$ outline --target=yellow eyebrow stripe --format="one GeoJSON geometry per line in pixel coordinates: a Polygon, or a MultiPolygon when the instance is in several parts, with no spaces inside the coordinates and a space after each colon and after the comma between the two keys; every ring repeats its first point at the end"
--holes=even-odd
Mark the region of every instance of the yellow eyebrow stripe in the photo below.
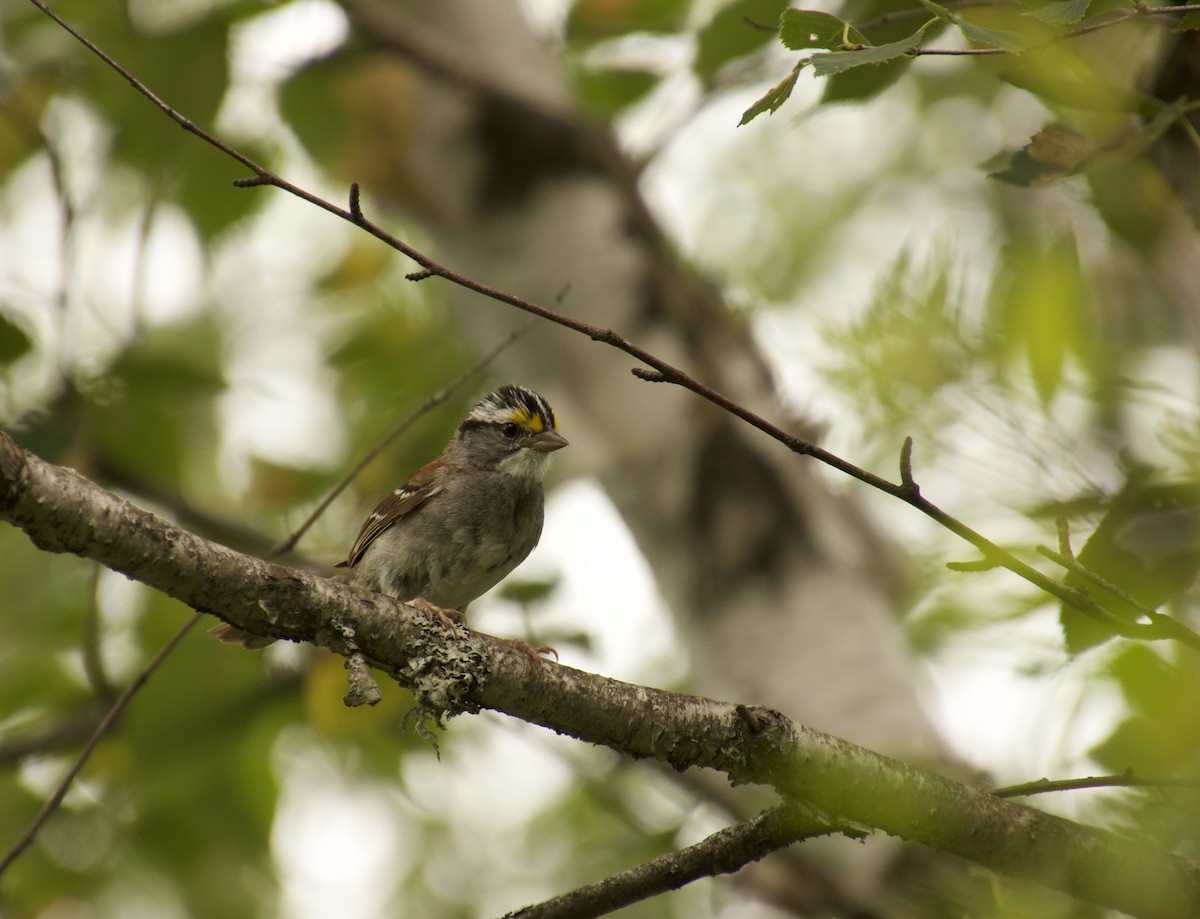
{"type": "Polygon", "coordinates": [[[537,433],[541,432],[544,428],[544,424],[542,418],[537,414],[531,414],[522,410],[515,410],[511,416],[511,420],[527,430],[537,433]]]}

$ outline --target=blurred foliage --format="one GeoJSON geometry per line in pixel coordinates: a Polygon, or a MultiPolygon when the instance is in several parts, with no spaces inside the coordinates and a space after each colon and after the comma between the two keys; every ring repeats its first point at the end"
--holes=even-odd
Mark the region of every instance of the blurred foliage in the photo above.
{"type": "MultiPolygon", "coordinates": [[[[683,69],[701,104],[732,99],[746,114],[739,138],[752,150],[770,122],[854,104],[873,114],[843,165],[872,164],[838,188],[788,158],[748,157],[749,192],[737,198],[731,169],[694,196],[746,299],[786,307],[825,271],[839,272],[829,291],[871,266],[875,280],[857,307],[816,316],[823,350],[814,370],[865,449],[892,462],[898,437],[915,433],[925,468],[983,466],[1012,490],[998,498],[1030,525],[1008,544],[1032,557],[1055,515],[1070,518],[1080,561],[1144,602],[1195,621],[1195,483],[1200,479],[1194,288],[1178,282],[1177,209],[1197,206],[1196,84],[1186,79],[1198,18],[1145,17],[1068,38],[1135,9],[1115,0],[947,5],[905,0],[854,0],[822,12],[766,0],[695,4],[683,0],[572,3],[558,37],[572,92],[593,118],[634,113],[680,73],[605,53],[665,37],[690,49],[683,69]],[[892,257],[850,233],[874,222],[880,195],[944,186],[949,208],[966,182],[993,239],[983,287],[963,282],[963,251],[949,244],[892,257]],[[953,105],[948,141],[995,134],[992,153],[956,172],[932,125],[953,105]],[[919,46],[1024,51],[948,62],[912,55],[919,46]],[[1173,395],[1139,375],[1166,352],[1174,359],[1173,395]],[[979,454],[965,452],[972,428],[995,420],[1008,407],[979,454]],[[820,80],[807,110],[796,92],[815,70],[820,80]],[[885,107],[925,130],[899,133],[885,107]],[[1152,485],[1130,471],[1163,466],[1152,485]],[[1066,485],[1046,470],[1071,469],[1066,485]]],[[[329,262],[308,278],[277,237],[255,271],[292,277],[304,290],[290,314],[238,301],[229,290],[252,282],[239,261],[231,282],[213,280],[268,222],[276,192],[230,187],[246,170],[175,126],[30,4],[14,0],[0,10],[0,173],[5,223],[35,211],[63,253],[118,239],[123,218],[177,204],[202,242],[206,283],[192,305],[164,318],[101,295],[102,276],[67,270],[41,288],[10,263],[0,293],[0,346],[6,427],[44,458],[72,465],[171,515],[189,506],[277,541],[306,514],[340,472],[470,362],[423,286],[408,285],[396,260],[370,240],[329,240],[329,262]],[[264,395],[237,353],[304,335],[304,378],[335,404],[342,429],[321,432],[322,450],[291,458],[238,439],[228,409],[264,395]],[[260,311],[277,331],[248,347],[239,337],[260,311]]],[[[279,795],[289,780],[279,752],[298,737],[326,753],[345,782],[375,789],[406,816],[407,865],[396,869],[395,904],[413,915],[477,916],[480,892],[463,873],[543,894],[594,879],[679,845],[695,807],[692,797],[599,751],[569,761],[570,778],[525,825],[503,827],[505,852],[490,850],[424,796],[419,778],[434,756],[403,724],[408,695],[384,679],[377,708],[346,711],[342,662],[321,652],[248,654],[220,646],[196,631],[152,678],[31,850],[0,881],[4,917],[158,915],[227,916],[277,913],[279,795]]],[[[90,562],[40,553],[11,528],[0,529],[0,628],[0,848],[17,839],[79,748],[112,686],[124,686],[188,615],[175,601],[96,573],[90,562]],[[84,651],[102,666],[104,681],[88,680],[84,651]]],[[[281,126],[236,141],[268,165],[346,182],[430,216],[404,155],[420,132],[419,101],[392,60],[355,39],[278,77],[268,98],[281,126]],[[359,144],[366,121],[385,126],[386,145],[359,144]]],[[[53,8],[195,123],[210,128],[247,86],[233,84],[239,28],[295,3],[60,0],[53,8]]],[[[1107,771],[1197,778],[1200,755],[1195,708],[1200,666],[1189,651],[1113,642],[1065,611],[1066,647],[1118,691],[1124,709],[1091,755],[1107,771]]],[[[1046,598],[945,585],[943,544],[929,547],[909,629],[915,647],[935,657],[975,627],[1044,614],[1046,598]]],[[[314,555],[335,559],[363,507],[435,452],[474,394],[468,386],[372,465],[313,535],[314,555]]],[[[1104,820],[1195,853],[1195,795],[1167,790],[1111,799],[1104,820]]],[[[488,754],[482,728],[455,722],[439,769],[466,769],[488,754]]],[[[628,910],[629,917],[712,912],[702,893],[686,892],[628,910]]],[[[552,582],[511,583],[508,595],[529,605],[554,595],[552,582]]],[[[1003,891],[989,880],[986,915],[1005,915],[1003,891]]],[[[939,223],[938,213],[912,208],[911,229],[939,223]]]]}
{"type": "Polygon", "coordinates": [[[966,333],[955,311],[949,279],[943,270],[925,278],[904,253],[881,280],[868,305],[852,325],[831,322],[823,334],[836,355],[825,375],[854,400],[863,425],[885,437],[889,434],[894,439],[916,433],[929,434],[942,429],[949,420],[946,412],[935,411],[937,392],[960,381],[982,355],[966,333]]]}
{"type": "Polygon", "coordinates": [[[713,77],[722,66],[757,51],[774,38],[772,26],[778,21],[787,4],[778,0],[735,0],[721,6],[707,23],[698,29],[696,51],[692,66],[694,73],[704,81],[713,77]]]}
{"type": "MultiPolygon", "coordinates": [[[[1109,501],[1099,522],[1075,558],[1088,571],[1096,573],[1129,598],[1117,595],[1075,572],[1068,572],[1063,582],[1085,590],[1115,616],[1131,623],[1143,617],[1139,606],[1156,610],[1176,600],[1195,581],[1200,569],[1200,485],[1194,482],[1166,484],[1148,481],[1146,469],[1132,470],[1124,487],[1109,501]]],[[[1071,652],[1080,652],[1113,636],[1105,626],[1066,606],[1060,611],[1066,646],[1071,652]]]]}
{"type": "Polygon", "coordinates": [[[1006,259],[1007,275],[999,280],[1001,302],[998,308],[1005,326],[1004,338],[1008,346],[1022,351],[1038,396],[1045,402],[1053,398],[1062,382],[1067,356],[1088,358],[1088,350],[1094,339],[1090,333],[1095,324],[1089,321],[1090,302],[1080,268],[1074,239],[1054,240],[1030,253],[1016,248],[1006,259]]]}
{"type": "Polygon", "coordinates": [[[566,38],[573,43],[584,46],[599,41],[645,32],[673,32],[686,27],[690,4],[685,0],[626,0],[616,3],[605,0],[584,0],[572,4],[564,30],[566,38]]]}

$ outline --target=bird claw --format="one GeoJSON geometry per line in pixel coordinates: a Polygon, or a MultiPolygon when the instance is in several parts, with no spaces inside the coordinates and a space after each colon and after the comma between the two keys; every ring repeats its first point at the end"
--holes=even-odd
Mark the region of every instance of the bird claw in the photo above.
{"type": "MultiPolygon", "coordinates": [[[[451,630],[466,626],[465,614],[457,610],[442,608],[424,598],[419,597],[407,602],[409,605],[451,630]]],[[[558,652],[551,646],[534,646],[516,639],[496,638],[500,642],[526,654],[533,660],[541,664],[543,655],[553,655],[556,662],[559,658],[558,652]]]]}
{"type": "Polygon", "coordinates": [[[408,605],[418,610],[434,620],[439,622],[448,629],[453,630],[457,627],[466,625],[466,620],[464,614],[457,610],[443,608],[421,597],[409,601],[408,605]]]}
{"type": "Polygon", "coordinates": [[[501,638],[497,638],[500,642],[526,654],[534,661],[541,663],[543,655],[553,655],[556,662],[560,659],[558,653],[553,647],[547,646],[533,646],[527,643],[515,639],[501,638]]]}

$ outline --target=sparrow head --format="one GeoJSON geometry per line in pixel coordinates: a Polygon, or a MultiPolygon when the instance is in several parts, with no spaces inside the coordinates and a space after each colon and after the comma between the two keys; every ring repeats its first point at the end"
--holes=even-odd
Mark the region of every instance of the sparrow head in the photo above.
{"type": "Polygon", "coordinates": [[[506,385],[486,397],[475,406],[456,431],[455,440],[468,462],[479,467],[495,469],[532,482],[542,482],[548,472],[551,453],[568,445],[568,441],[557,431],[557,419],[548,402],[534,391],[515,385],[506,385]]]}

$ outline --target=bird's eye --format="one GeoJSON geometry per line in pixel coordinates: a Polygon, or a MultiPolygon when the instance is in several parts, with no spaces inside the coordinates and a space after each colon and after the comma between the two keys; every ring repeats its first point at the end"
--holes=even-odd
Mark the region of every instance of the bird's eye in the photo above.
{"type": "Polygon", "coordinates": [[[515,438],[520,433],[521,429],[519,425],[512,422],[502,424],[501,429],[504,436],[510,439],[515,438]]]}

